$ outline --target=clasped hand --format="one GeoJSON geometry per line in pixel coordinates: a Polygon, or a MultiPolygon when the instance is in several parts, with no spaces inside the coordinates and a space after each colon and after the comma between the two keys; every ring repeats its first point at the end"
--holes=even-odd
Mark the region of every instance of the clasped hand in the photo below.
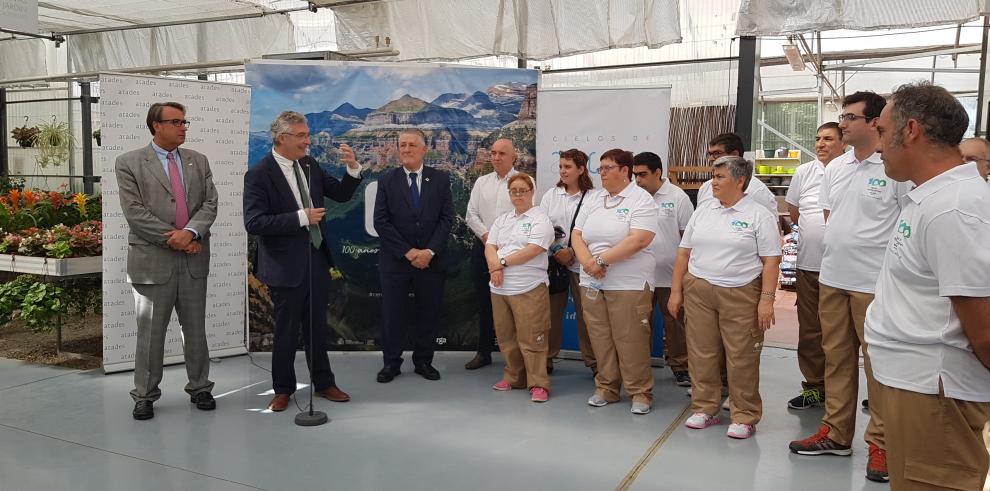
{"type": "Polygon", "coordinates": [[[423,249],[418,249],[412,248],[405,255],[406,259],[415,267],[419,269],[426,269],[432,261],[433,255],[429,250],[423,249]]]}
{"type": "Polygon", "coordinates": [[[194,236],[192,232],[188,230],[172,230],[164,234],[167,238],[167,244],[169,248],[189,254],[196,254],[202,251],[202,244],[198,241],[194,240],[194,236]]]}

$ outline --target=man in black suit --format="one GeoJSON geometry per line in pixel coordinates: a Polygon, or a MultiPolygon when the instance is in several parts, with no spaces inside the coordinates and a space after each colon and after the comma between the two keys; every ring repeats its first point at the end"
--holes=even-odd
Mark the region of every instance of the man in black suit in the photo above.
{"type": "Polygon", "coordinates": [[[340,145],[341,159],[347,166],[347,174],[340,181],[326,174],[315,160],[307,154],[310,136],[306,118],[297,112],[285,111],[271,124],[274,150],[252,166],[245,175],[244,202],[244,217],[246,232],[258,236],[258,250],[255,268],[257,278],[267,285],[275,307],[275,333],[272,363],[274,397],[269,406],[273,412],[287,409],[290,395],[296,390],[294,363],[300,329],[316,393],[330,401],[345,402],[351,398],[338,388],[328,359],[326,341],[326,314],[330,279],[329,271],[333,264],[323,225],[325,197],[341,202],[349,200],[360,183],[360,167],[348,145],[340,145]]]}
{"type": "Polygon", "coordinates": [[[400,374],[407,319],[413,319],[414,335],[413,363],[415,372],[429,380],[438,380],[441,374],[431,365],[435,347],[435,334],[442,304],[445,275],[445,249],[454,218],[449,176],[445,172],[424,166],[423,161],[427,151],[425,134],[417,129],[401,131],[399,138],[399,156],[403,167],[390,170],[379,180],[374,211],[374,225],[381,241],[379,259],[382,299],[383,331],[382,335],[384,366],[376,377],[378,382],[387,383],[400,374]],[[410,291],[415,295],[415,312],[408,316],[406,310],[410,291]]]}

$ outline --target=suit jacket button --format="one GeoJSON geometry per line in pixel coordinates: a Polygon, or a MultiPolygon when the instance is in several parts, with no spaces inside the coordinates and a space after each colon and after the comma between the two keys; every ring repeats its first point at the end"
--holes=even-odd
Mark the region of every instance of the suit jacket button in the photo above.
{"type": "Polygon", "coordinates": [[[171,200],[170,198],[170,202],[173,202],[174,204],[175,200],[173,197],[171,200]]]}

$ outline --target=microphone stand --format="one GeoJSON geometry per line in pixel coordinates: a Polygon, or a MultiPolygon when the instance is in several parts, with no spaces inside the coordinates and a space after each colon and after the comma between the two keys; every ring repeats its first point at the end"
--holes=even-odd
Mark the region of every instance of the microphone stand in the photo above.
{"type": "MultiPolygon", "coordinates": [[[[315,383],[312,365],[312,360],[315,355],[313,344],[313,319],[312,312],[310,312],[309,319],[309,335],[308,348],[310,356],[307,356],[307,364],[310,375],[308,411],[302,411],[295,416],[295,424],[301,426],[317,426],[322,425],[330,421],[326,413],[321,411],[314,411],[313,401],[315,388],[315,383]]],[[[313,251],[309,250],[307,256],[309,284],[309,298],[311,304],[313,300],[313,281],[312,258],[313,251]]],[[[310,193],[310,197],[312,201],[311,188],[312,190],[311,173],[308,165],[306,168],[306,178],[308,187],[305,191],[310,193]]],[[[301,196],[304,190],[300,189],[301,196]]],[[[319,221],[316,225],[319,230],[319,221]]],[[[308,249],[313,248],[311,243],[308,249]]],[[[305,308],[312,308],[309,305],[305,308]]],[[[311,205],[315,207],[315,202],[311,205]]],[[[309,231],[307,227],[307,235],[309,231]]]]}

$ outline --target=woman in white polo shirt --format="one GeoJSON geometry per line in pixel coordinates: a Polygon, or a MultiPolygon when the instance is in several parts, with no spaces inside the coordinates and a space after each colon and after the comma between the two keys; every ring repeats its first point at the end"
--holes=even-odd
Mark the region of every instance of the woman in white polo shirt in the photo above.
{"type": "Polygon", "coordinates": [[[593,188],[593,184],[589,176],[587,155],[576,148],[560,152],[559,167],[559,182],[542,196],[539,206],[547,212],[553,226],[563,234],[550,248],[551,264],[555,263],[567,269],[568,273],[568,282],[559,291],[555,291],[551,280],[550,304],[551,328],[548,355],[548,371],[552,373],[552,359],[558,355],[561,347],[563,317],[568,301],[568,289],[574,298],[579,346],[584,363],[593,372],[597,372],[597,366],[584,319],[579,288],[579,279],[580,265],[577,261],[571,243],[571,230],[576,221],[578,211],[593,188]]]}
{"type": "Polygon", "coordinates": [[[685,423],[689,428],[700,429],[719,423],[721,380],[721,361],[724,353],[727,367],[731,422],[726,436],[740,439],[751,438],[762,415],[762,402],[759,392],[759,365],[765,330],[770,328],[774,321],[773,303],[778,279],[781,248],[777,217],[744,193],[751,177],[753,164],[740,157],[729,156],[718,159],[714,164],[713,191],[715,198],[699,206],[687,226],[678,251],[668,308],[674,313],[683,305],[686,312],[689,365],[692,381],[692,415],[685,423]]]}
{"type": "Polygon", "coordinates": [[[500,349],[506,361],[503,379],[492,386],[495,390],[506,391],[516,388],[529,388],[533,402],[548,401],[550,384],[546,363],[550,325],[548,281],[547,271],[548,263],[547,249],[554,240],[554,231],[549,218],[542,208],[533,206],[534,183],[531,177],[520,172],[508,180],[508,191],[514,210],[497,217],[489,231],[485,253],[491,279],[490,284],[495,330],[500,349]]]}
{"type": "Polygon", "coordinates": [[[581,267],[582,306],[598,368],[595,393],[587,400],[589,405],[599,407],[618,401],[620,388],[623,384],[632,401],[631,413],[646,414],[651,410],[653,381],[650,364],[651,310],[655,262],[649,247],[658,229],[658,208],[651,195],[631,181],[633,162],[633,153],[613,148],[602,155],[599,171],[604,189],[588,195],[576,221],[572,236],[572,244],[581,267]]]}

